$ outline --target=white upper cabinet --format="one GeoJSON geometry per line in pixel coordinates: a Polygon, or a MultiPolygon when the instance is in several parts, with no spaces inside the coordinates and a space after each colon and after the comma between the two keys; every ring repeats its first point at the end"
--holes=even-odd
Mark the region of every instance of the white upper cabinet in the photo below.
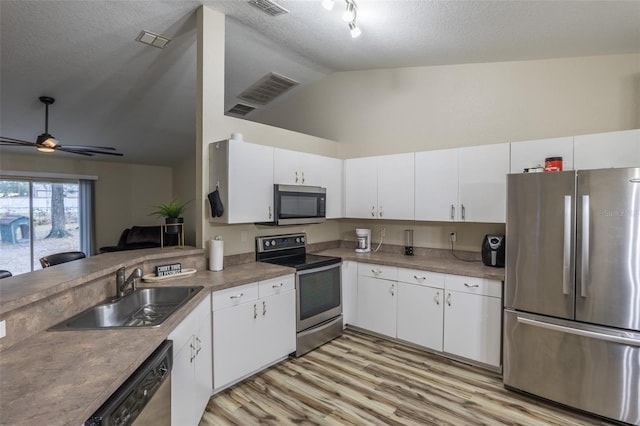
{"type": "MultiPolygon", "coordinates": [[[[210,144],[209,158],[210,164],[210,182],[209,191],[214,191],[218,186],[221,199],[224,206],[224,214],[219,218],[213,218],[213,220],[228,223],[240,223],[267,222],[273,220],[273,180],[274,148],[262,145],[253,144],[241,141],[227,140],[210,144]]],[[[212,213],[207,209],[210,219],[212,213]]]]}
{"type": "Polygon", "coordinates": [[[506,219],[506,179],[509,169],[509,160],[510,146],[507,142],[503,144],[486,145],[460,148],[458,152],[458,196],[460,207],[459,220],[469,222],[504,223],[506,219]]]}
{"type": "Polygon", "coordinates": [[[562,157],[563,161],[563,170],[574,170],[574,137],[563,137],[557,138],[517,142],[511,143],[511,150],[510,173],[523,173],[524,169],[534,167],[540,165],[544,167],[546,158],[553,157],[562,157]]]}
{"type": "Polygon", "coordinates": [[[343,218],[343,161],[337,158],[317,156],[317,164],[322,170],[320,186],[325,187],[327,191],[326,206],[326,219],[343,218]]]}
{"type": "Polygon", "coordinates": [[[276,148],[274,150],[274,183],[279,184],[287,184],[321,186],[323,170],[319,160],[322,156],[306,153],[276,148]]]}
{"type": "Polygon", "coordinates": [[[383,219],[414,220],[414,153],[405,153],[403,154],[387,155],[378,157],[378,206],[377,217],[383,219]]]}
{"type": "Polygon", "coordinates": [[[346,216],[350,218],[368,218],[372,219],[377,217],[377,157],[364,157],[345,160],[345,208],[346,216]]]}
{"type": "Polygon", "coordinates": [[[574,165],[577,170],[586,169],[636,167],[640,166],[640,129],[622,131],[587,135],[577,136],[574,137],[574,165]]]}
{"type": "Polygon", "coordinates": [[[345,161],[345,184],[346,216],[352,218],[373,218],[409,220],[414,219],[414,153],[408,153],[383,156],[351,159],[345,161]]]}
{"type": "Polygon", "coordinates": [[[452,221],[457,220],[458,200],[458,157],[457,149],[428,151],[415,153],[415,219],[430,221],[452,221]]]}

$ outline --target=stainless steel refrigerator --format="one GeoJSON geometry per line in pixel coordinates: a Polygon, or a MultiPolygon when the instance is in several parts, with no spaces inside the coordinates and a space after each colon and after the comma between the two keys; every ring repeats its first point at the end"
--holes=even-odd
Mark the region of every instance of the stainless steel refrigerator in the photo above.
{"type": "Polygon", "coordinates": [[[640,424],[640,168],[626,168],[508,175],[508,194],[504,331],[504,385],[516,389],[602,416],[633,424],[640,424]]]}

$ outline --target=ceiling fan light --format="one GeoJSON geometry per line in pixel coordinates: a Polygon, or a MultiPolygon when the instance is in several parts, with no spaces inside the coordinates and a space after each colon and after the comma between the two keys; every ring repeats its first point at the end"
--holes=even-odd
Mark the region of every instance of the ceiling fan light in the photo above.
{"type": "Polygon", "coordinates": [[[332,10],[334,6],[334,0],[322,0],[322,6],[327,10],[332,10]]]}
{"type": "Polygon", "coordinates": [[[355,22],[351,22],[348,24],[350,32],[352,38],[356,38],[360,36],[361,35],[361,31],[359,27],[357,26],[355,22]]]}
{"type": "Polygon", "coordinates": [[[355,20],[356,14],[356,7],[354,2],[348,0],[346,1],[347,5],[342,17],[343,21],[347,22],[351,22],[355,20]]]}
{"type": "Polygon", "coordinates": [[[41,152],[53,152],[58,144],[58,141],[51,135],[47,133],[42,133],[38,138],[36,144],[37,150],[41,152]]]}

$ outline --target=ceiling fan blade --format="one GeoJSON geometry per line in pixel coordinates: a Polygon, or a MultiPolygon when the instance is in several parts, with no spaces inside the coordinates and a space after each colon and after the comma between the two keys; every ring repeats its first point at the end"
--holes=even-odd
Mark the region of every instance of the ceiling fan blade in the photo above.
{"type": "Polygon", "coordinates": [[[116,151],[116,148],[110,147],[94,146],[74,145],[63,145],[64,149],[65,148],[80,150],[99,150],[112,151],[116,151]]]}
{"type": "Polygon", "coordinates": [[[12,144],[28,146],[35,146],[35,143],[17,139],[5,137],[0,136],[0,141],[4,144],[12,144]]]}
{"type": "Polygon", "coordinates": [[[82,151],[79,151],[68,149],[61,147],[57,147],[54,149],[61,151],[66,152],[83,155],[88,156],[92,156],[95,154],[91,153],[82,151]]]}
{"type": "Polygon", "coordinates": [[[56,149],[61,151],[70,152],[78,154],[88,155],[101,154],[117,156],[123,156],[123,153],[116,152],[114,148],[109,148],[106,150],[100,149],[101,147],[95,147],[99,149],[96,149],[91,147],[84,147],[78,148],[75,146],[57,146],[56,149]]]}

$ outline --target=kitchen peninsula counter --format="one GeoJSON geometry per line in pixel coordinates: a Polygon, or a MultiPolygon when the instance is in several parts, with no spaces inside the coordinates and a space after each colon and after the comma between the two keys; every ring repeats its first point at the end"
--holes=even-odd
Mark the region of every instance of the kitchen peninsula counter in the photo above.
{"type": "Polygon", "coordinates": [[[352,248],[341,248],[333,248],[315,252],[313,254],[339,257],[344,260],[414,269],[447,274],[483,278],[501,281],[505,280],[505,269],[493,267],[485,266],[482,261],[476,260],[470,262],[454,258],[448,250],[432,250],[428,253],[421,255],[407,256],[403,254],[391,252],[382,252],[356,253],[352,248]]]}
{"type": "MultiPolygon", "coordinates": [[[[21,425],[42,424],[53,425],[82,424],[138,367],[192,310],[213,291],[293,273],[294,269],[263,263],[252,262],[228,267],[218,272],[200,270],[191,276],[151,283],[140,283],[140,287],[159,286],[204,286],[202,290],[157,328],[142,328],[69,331],[40,331],[0,352],[0,425],[21,425]]],[[[21,284],[34,283],[33,289],[24,288],[24,301],[17,297],[18,290],[11,286],[1,295],[12,294],[3,304],[4,312],[11,306],[28,307],[28,303],[38,303],[41,297],[46,302],[50,294],[63,291],[73,292],[73,286],[81,286],[89,281],[110,276],[121,266],[133,267],[151,261],[176,260],[176,250],[147,249],[143,250],[104,254],[12,278],[21,284]]],[[[181,254],[187,256],[200,256],[204,266],[204,257],[202,249],[185,249],[181,254]]],[[[153,271],[142,268],[146,274],[153,271]]],[[[91,304],[101,303],[101,298],[91,304]]],[[[75,314],[70,311],[66,317],[75,314]]]]}

